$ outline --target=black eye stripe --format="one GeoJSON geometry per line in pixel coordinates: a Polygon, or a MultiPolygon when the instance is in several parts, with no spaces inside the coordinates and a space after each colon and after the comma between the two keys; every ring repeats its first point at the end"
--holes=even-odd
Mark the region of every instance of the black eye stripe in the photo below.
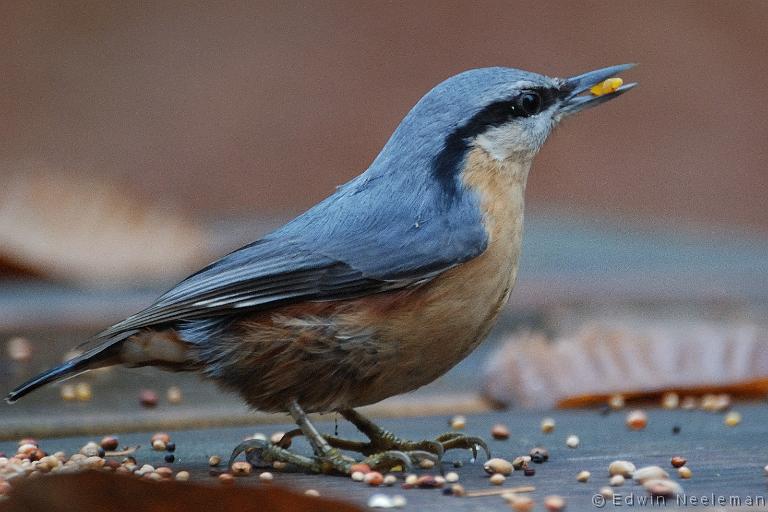
{"type": "Polygon", "coordinates": [[[521,95],[527,92],[537,92],[541,98],[541,104],[540,111],[544,111],[554,104],[561,92],[556,88],[532,87],[521,91],[510,98],[489,104],[472,117],[468,122],[457,128],[445,138],[443,150],[436,156],[432,164],[434,174],[448,197],[452,196],[456,188],[455,175],[469,147],[469,141],[489,128],[503,125],[515,118],[528,116],[520,107],[519,102],[521,95]]]}

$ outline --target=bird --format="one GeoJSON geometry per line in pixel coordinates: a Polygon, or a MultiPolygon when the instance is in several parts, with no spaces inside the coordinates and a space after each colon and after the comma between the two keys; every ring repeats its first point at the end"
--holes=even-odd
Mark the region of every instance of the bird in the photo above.
{"type": "Polygon", "coordinates": [[[181,281],[146,308],[93,336],[78,356],[27,381],[9,393],[6,400],[11,403],[43,385],[92,369],[120,364],[131,367],[154,366],[170,370],[194,372],[243,398],[248,405],[260,411],[289,413],[298,426],[278,443],[256,439],[246,440],[234,449],[230,462],[243,452],[249,460],[265,463],[281,460],[307,471],[346,473],[360,460],[376,467],[403,465],[456,448],[490,451],[482,439],[454,432],[423,441],[401,440],[354,409],[420,387],[438,378],[471,353],[488,334],[516,282],[523,234],[524,192],[532,162],[550,133],[564,118],[614,99],[638,84],[627,83],[606,94],[590,94],[589,89],[634,66],[625,63],[562,79],[508,67],[473,68],[444,80],[424,95],[407,114],[367,169],[319,203],[268,235],[223,257],[181,281]],[[369,438],[365,443],[320,434],[306,414],[317,412],[338,412],[369,438]],[[314,453],[310,456],[289,450],[291,437],[305,435],[314,453]],[[348,455],[349,451],[363,454],[364,460],[348,455]]]}

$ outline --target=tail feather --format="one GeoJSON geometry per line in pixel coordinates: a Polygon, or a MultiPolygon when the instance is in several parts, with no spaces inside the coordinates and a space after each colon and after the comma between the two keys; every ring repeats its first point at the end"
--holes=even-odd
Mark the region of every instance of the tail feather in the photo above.
{"type": "Polygon", "coordinates": [[[116,355],[123,341],[139,331],[129,331],[109,338],[101,342],[95,347],[81,355],[65,362],[34,377],[16,388],[7,395],[6,402],[12,403],[38,388],[49,383],[55,382],[85,371],[110,364],[108,361],[116,355]]]}

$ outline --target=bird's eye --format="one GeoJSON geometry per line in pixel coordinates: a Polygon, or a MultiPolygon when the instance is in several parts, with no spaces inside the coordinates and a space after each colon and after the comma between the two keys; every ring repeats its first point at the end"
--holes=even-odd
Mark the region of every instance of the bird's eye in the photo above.
{"type": "Polygon", "coordinates": [[[538,114],[541,110],[543,102],[541,96],[537,92],[529,91],[524,93],[523,93],[519,100],[519,107],[526,116],[532,116],[538,114]]]}

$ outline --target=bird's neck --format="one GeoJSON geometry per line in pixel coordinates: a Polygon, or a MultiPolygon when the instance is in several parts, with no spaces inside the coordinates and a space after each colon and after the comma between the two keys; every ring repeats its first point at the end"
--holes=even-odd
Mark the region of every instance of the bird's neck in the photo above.
{"type": "Polygon", "coordinates": [[[508,242],[516,245],[520,243],[522,228],[524,204],[524,193],[528,175],[531,165],[531,160],[497,160],[480,147],[473,149],[468,153],[462,179],[465,187],[475,193],[478,197],[486,226],[491,242],[508,242]]]}

